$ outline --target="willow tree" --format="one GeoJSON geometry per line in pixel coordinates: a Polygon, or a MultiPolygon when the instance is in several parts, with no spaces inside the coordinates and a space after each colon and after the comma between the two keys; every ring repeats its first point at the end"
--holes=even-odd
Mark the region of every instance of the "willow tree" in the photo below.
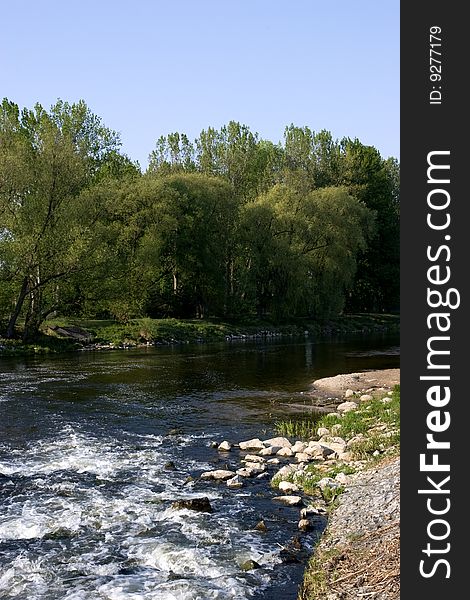
{"type": "Polygon", "coordinates": [[[172,314],[203,317],[209,314],[223,314],[230,300],[231,288],[231,267],[233,256],[234,227],[238,219],[238,202],[231,186],[222,179],[201,174],[185,174],[149,179],[144,183],[148,186],[147,193],[152,200],[149,221],[155,224],[147,230],[142,240],[141,248],[142,264],[153,262],[156,266],[155,280],[159,285],[153,285],[153,307],[148,307],[154,314],[159,312],[159,305],[172,314]]]}
{"type": "Polygon", "coordinates": [[[348,194],[345,188],[331,187],[314,190],[308,193],[301,193],[298,189],[279,184],[253,202],[244,207],[242,230],[245,234],[244,246],[240,254],[243,264],[239,266],[244,273],[242,295],[253,300],[259,315],[270,313],[278,318],[300,315],[325,316],[339,312],[343,306],[346,293],[353,280],[358,252],[366,246],[367,238],[373,230],[375,215],[360,201],[348,194]]]}
{"type": "Polygon", "coordinates": [[[99,244],[99,236],[95,235],[94,226],[99,218],[100,206],[88,204],[82,193],[95,180],[108,155],[120,145],[118,135],[102,125],[101,120],[91,112],[82,100],[74,105],[59,101],[47,112],[39,103],[31,110],[20,111],[17,105],[5,99],[1,104],[0,120],[0,285],[11,293],[6,309],[9,313],[5,336],[13,338],[18,320],[23,315],[25,323],[24,338],[33,336],[45,318],[57,308],[61,282],[93,266],[99,244]]]}

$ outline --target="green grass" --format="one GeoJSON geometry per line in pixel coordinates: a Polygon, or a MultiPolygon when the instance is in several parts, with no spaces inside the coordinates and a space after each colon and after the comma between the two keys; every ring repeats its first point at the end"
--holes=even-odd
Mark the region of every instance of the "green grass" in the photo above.
{"type": "MultiPolygon", "coordinates": [[[[261,336],[265,333],[282,336],[305,336],[305,332],[312,337],[321,338],[358,333],[366,333],[387,331],[391,332],[399,330],[399,315],[361,314],[359,315],[343,315],[321,322],[303,319],[295,319],[282,323],[248,316],[242,319],[232,320],[211,319],[207,320],[170,318],[164,319],[138,318],[125,323],[111,320],[100,320],[65,317],[50,319],[43,324],[41,334],[34,343],[27,346],[19,342],[11,342],[0,337],[0,353],[5,354],[9,353],[58,352],[74,349],[74,343],[52,333],[48,326],[52,325],[81,327],[90,333],[95,343],[118,346],[134,346],[146,344],[169,344],[223,341],[227,338],[240,338],[254,336],[261,336]]],[[[21,335],[21,325],[17,331],[18,339],[21,335]]]]}
{"type": "Polygon", "coordinates": [[[390,402],[383,403],[381,398],[375,398],[368,402],[359,405],[358,409],[346,413],[342,416],[337,416],[333,414],[322,417],[317,421],[317,427],[325,427],[330,429],[335,425],[340,425],[339,434],[343,438],[347,439],[357,435],[369,432],[372,427],[376,426],[385,425],[389,428],[400,429],[400,387],[396,386],[390,399],[390,402]]]}
{"type": "Polygon", "coordinates": [[[337,474],[342,473],[348,475],[356,472],[356,469],[350,465],[341,462],[328,465],[324,463],[317,465],[312,463],[308,465],[305,471],[299,471],[288,474],[284,476],[275,476],[271,481],[271,486],[278,489],[280,481],[288,481],[297,485],[302,489],[304,493],[311,496],[322,497],[324,501],[328,504],[334,501],[345,489],[341,486],[335,489],[325,488],[321,490],[318,485],[319,481],[324,478],[335,478],[337,474]]]}
{"type": "Polygon", "coordinates": [[[283,420],[275,422],[274,426],[276,431],[278,434],[289,438],[293,438],[301,440],[306,440],[311,439],[315,436],[317,428],[315,419],[310,418],[304,418],[283,420]]]}
{"type": "Polygon", "coordinates": [[[276,432],[287,437],[305,440],[318,439],[316,432],[321,426],[330,430],[337,425],[335,434],[347,440],[355,436],[362,435],[366,437],[365,441],[356,443],[353,449],[354,453],[362,458],[367,455],[371,454],[376,450],[383,451],[389,447],[399,444],[400,438],[400,389],[397,385],[389,401],[384,403],[381,398],[376,398],[366,403],[360,404],[357,410],[347,412],[340,416],[332,413],[315,417],[309,417],[295,420],[291,419],[282,420],[275,423],[276,432]],[[385,434],[375,429],[385,425],[385,434]]]}

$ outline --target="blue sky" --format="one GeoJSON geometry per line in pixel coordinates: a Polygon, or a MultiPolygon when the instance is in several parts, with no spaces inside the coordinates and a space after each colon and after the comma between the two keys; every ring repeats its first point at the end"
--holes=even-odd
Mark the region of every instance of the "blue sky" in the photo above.
{"type": "Polygon", "coordinates": [[[2,2],[2,33],[0,37],[0,96],[31,108],[37,101],[47,108],[59,98],[73,102],[82,98],[107,126],[120,132],[124,151],[144,167],[158,137],[175,131],[184,132],[192,139],[208,126],[219,127],[231,120],[240,121],[273,143],[282,140],[284,127],[291,123],[316,130],[327,129],[336,137],[356,137],[365,144],[374,145],[384,157],[399,156],[399,0],[152,0],[63,0],[2,2]]]}

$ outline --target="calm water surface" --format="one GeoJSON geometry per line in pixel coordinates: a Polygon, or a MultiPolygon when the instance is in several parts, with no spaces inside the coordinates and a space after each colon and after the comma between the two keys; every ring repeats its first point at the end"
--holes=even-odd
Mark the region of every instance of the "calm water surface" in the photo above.
{"type": "MultiPolygon", "coordinates": [[[[186,480],[212,468],[238,468],[240,456],[235,452],[223,455],[210,447],[210,442],[273,436],[273,422],[285,413],[285,403],[302,403],[311,381],[320,377],[359,370],[396,367],[399,361],[397,337],[380,336],[319,343],[301,340],[174,347],[130,351],[81,353],[52,358],[2,359],[0,363],[0,598],[21,600],[205,600],[220,599],[295,600],[305,562],[284,561],[281,550],[297,535],[298,510],[273,504],[269,479],[251,480],[240,490],[228,490],[224,484],[186,480]],[[212,514],[170,508],[173,500],[207,495],[214,509],[212,514]],[[245,573],[240,566],[247,559],[255,560],[261,567],[245,573]],[[263,518],[269,530],[263,534],[253,528],[263,518]]],[[[326,523],[319,519],[316,531],[300,537],[302,547],[308,552],[326,523]]]]}

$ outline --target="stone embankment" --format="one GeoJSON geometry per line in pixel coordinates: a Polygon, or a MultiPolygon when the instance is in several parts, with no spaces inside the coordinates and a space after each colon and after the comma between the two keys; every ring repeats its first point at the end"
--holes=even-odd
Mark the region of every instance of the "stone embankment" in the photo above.
{"type": "Polygon", "coordinates": [[[298,600],[357,600],[357,598],[370,598],[374,600],[399,600],[400,596],[400,459],[396,457],[372,468],[351,476],[348,484],[329,520],[327,529],[319,543],[305,573],[304,581],[298,600]]]}

